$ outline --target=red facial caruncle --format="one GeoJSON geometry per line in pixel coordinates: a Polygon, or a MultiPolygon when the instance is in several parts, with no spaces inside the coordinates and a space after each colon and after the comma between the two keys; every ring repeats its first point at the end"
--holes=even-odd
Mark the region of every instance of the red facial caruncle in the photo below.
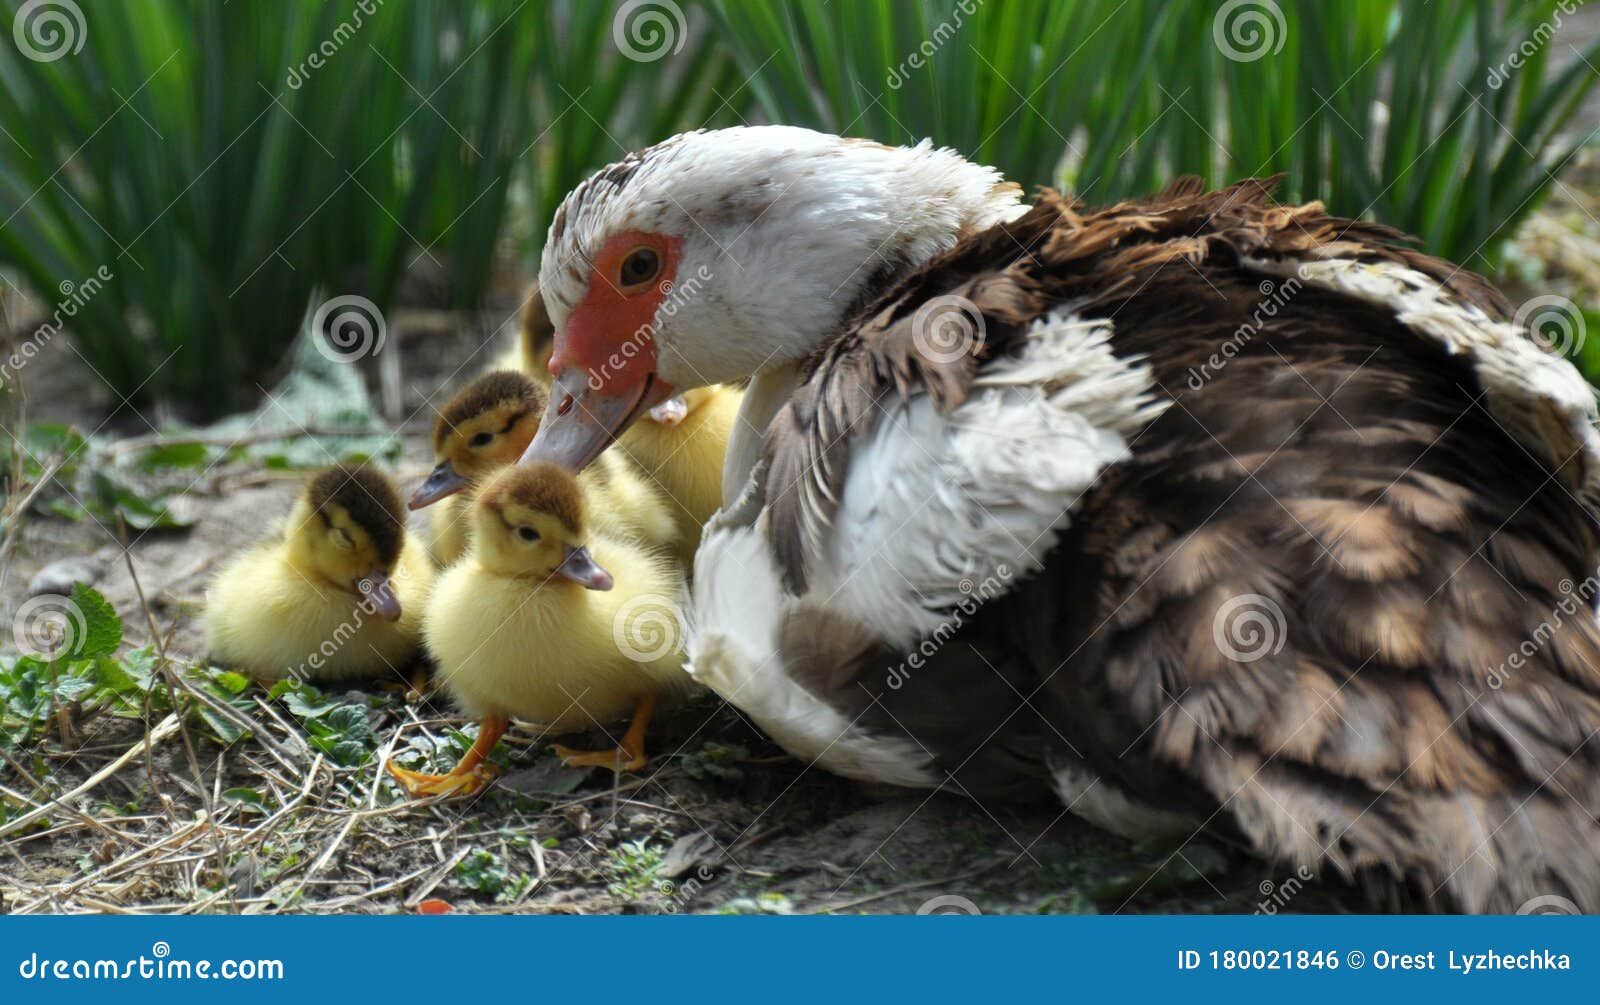
{"type": "Polygon", "coordinates": [[[681,238],[630,230],[613,236],[593,259],[586,295],[573,309],[557,335],[549,369],[556,376],[573,367],[583,368],[593,391],[611,393],[640,385],[655,370],[656,350],[653,330],[657,310],[665,300],[677,270],[682,244],[681,238]]]}
{"type": "Polygon", "coordinates": [[[523,462],[538,459],[553,461],[573,470],[581,470],[643,413],[675,392],[657,373],[656,313],[668,296],[681,259],[682,238],[631,230],[612,236],[593,258],[586,292],[556,333],[550,368],[555,380],[549,404],[536,437],[523,456],[523,462]]]}

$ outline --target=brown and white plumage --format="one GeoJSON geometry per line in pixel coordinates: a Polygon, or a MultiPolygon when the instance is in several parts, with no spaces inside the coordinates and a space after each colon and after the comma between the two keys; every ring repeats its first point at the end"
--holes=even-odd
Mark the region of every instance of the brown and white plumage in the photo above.
{"type": "MultiPolygon", "coordinates": [[[[857,159],[852,142],[753,129],[724,144],[768,149],[775,186],[792,173],[813,187],[793,214],[776,198],[760,210],[761,243],[852,228],[890,248],[831,294],[832,322],[813,323],[755,375],[745,412],[765,435],[730,452],[729,507],[710,525],[696,565],[694,672],[797,754],[844,774],[989,796],[1055,788],[1076,811],[1123,833],[1219,833],[1270,859],[1402,886],[1443,908],[1503,911],[1548,894],[1600,911],[1600,633],[1594,614],[1600,464],[1593,394],[1574,370],[1511,324],[1503,298],[1478,277],[1404,247],[1392,230],[1272,202],[1263,181],[1208,194],[1185,182],[1156,197],[1093,212],[1046,192],[1031,207],[997,208],[993,172],[929,166],[926,147],[857,159]],[[918,223],[877,221],[872,201],[944,199],[949,218],[918,223]],[[930,336],[931,307],[959,308],[975,337],[957,353],[930,336]],[[831,177],[857,169],[854,198],[811,206],[831,177]]],[[[570,197],[544,264],[558,329],[584,310],[562,251],[598,252],[614,230],[676,235],[696,223],[738,234],[754,201],[740,176],[714,173],[714,132],[645,152],[619,182],[595,183],[570,197]],[[651,197],[664,188],[682,197],[676,210],[651,197]]],[[[706,307],[690,331],[659,318],[651,354],[657,380],[677,386],[741,351],[707,348],[768,338],[706,307]]],[[[763,318],[810,284],[737,285],[763,318]]],[[[683,237],[677,269],[701,265],[694,237],[683,237]]],[[[738,271],[719,256],[708,271],[738,271]]]]}

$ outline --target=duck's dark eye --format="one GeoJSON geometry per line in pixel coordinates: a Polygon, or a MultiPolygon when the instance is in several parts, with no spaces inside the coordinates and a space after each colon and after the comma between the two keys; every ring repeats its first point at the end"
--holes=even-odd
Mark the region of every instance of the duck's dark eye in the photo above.
{"type": "Polygon", "coordinates": [[[471,438],[469,445],[473,447],[480,447],[488,445],[493,440],[493,434],[489,432],[485,431],[478,433],[471,438]]]}
{"type": "Polygon", "coordinates": [[[524,526],[518,528],[518,534],[524,541],[532,543],[540,540],[540,534],[532,528],[524,526]]]}
{"type": "Polygon", "coordinates": [[[622,263],[619,277],[622,285],[629,287],[642,285],[654,281],[661,269],[661,258],[654,249],[647,247],[639,247],[629,253],[622,263]]]}

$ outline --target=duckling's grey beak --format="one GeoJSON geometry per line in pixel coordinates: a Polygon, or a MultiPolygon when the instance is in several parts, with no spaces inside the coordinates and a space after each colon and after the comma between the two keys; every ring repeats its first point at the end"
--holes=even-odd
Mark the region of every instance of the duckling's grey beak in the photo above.
{"type": "Polygon", "coordinates": [[[414,493],[408,502],[409,509],[416,510],[423,508],[470,486],[470,481],[455,470],[449,460],[439,462],[422,485],[414,493]]]}
{"type": "Polygon", "coordinates": [[[640,416],[673,394],[672,386],[662,381],[653,373],[636,385],[615,391],[594,390],[582,368],[569,367],[556,378],[537,434],[522,456],[520,463],[542,460],[550,461],[575,472],[580,471],[597,457],[640,416]]]}
{"type": "Polygon", "coordinates": [[[402,614],[401,606],[388,576],[381,571],[374,571],[356,581],[356,588],[363,598],[363,605],[389,622],[398,620],[402,614]]]}
{"type": "Polygon", "coordinates": [[[556,573],[591,590],[609,591],[614,585],[613,577],[595,562],[585,547],[565,546],[563,563],[556,568],[556,573]]]}

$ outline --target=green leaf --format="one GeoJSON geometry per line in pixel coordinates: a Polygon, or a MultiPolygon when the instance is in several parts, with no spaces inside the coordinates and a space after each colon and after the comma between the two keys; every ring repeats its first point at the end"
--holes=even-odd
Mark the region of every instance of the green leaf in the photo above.
{"type": "Polygon", "coordinates": [[[115,694],[135,693],[141,690],[139,685],[115,658],[102,657],[94,660],[94,671],[96,679],[101,687],[115,694]]]}
{"type": "Polygon", "coordinates": [[[138,467],[145,471],[154,471],[165,468],[202,468],[210,458],[210,450],[205,444],[196,442],[180,442],[153,448],[140,454],[136,461],[138,467]]]}
{"type": "Polygon", "coordinates": [[[122,668],[140,691],[148,693],[151,689],[157,667],[158,658],[152,646],[146,646],[131,651],[124,655],[122,662],[122,668]]]}
{"type": "Polygon", "coordinates": [[[229,719],[225,718],[214,711],[210,706],[203,704],[197,704],[195,711],[212,731],[217,738],[226,745],[231,745],[247,735],[246,731],[238,727],[229,719]]]}
{"type": "Polygon", "coordinates": [[[122,639],[122,622],[112,605],[95,589],[77,582],[72,588],[71,601],[83,618],[83,629],[81,638],[75,640],[70,655],[73,659],[90,659],[112,654],[120,646],[122,639]]]}
{"type": "Polygon", "coordinates": [[[249,688],[251,680],[248,676],[232,671],[215,671],[210,674],[213,681],[229,694],[234,695],[239,695],[249,688]]]}
{"type": "MultiPolygon", "coordinates": [[[[77,700],[91,693],[96,688],[96,680],[91,677],[77,673],[68,673],[60,676],[53,687],[54,695],[58,702],[69,703],[77,700]]],[[[88,669],[90,664],[82,664],[81,669],[88,669]]]]}
{"type": "Polygon", "coordinates": [[[268,809],[265,796],[260,790],[248,787],[238,787],[225,790],[221,793],[222,798],[226,803],[240,808],[263,813],[268,809]]]}
{"type": "MultiPolygon", "coordinates": [[[[293,689],[283,692],[283,700],[290,711],[303,719],[317,719],[338,707],[341,703],[338,698],[326,697],[311,687],[303,684],[298,687],[289,686],[293,689]]],[[[275,691],[287,681],[274,686],[275,691]]]]}

